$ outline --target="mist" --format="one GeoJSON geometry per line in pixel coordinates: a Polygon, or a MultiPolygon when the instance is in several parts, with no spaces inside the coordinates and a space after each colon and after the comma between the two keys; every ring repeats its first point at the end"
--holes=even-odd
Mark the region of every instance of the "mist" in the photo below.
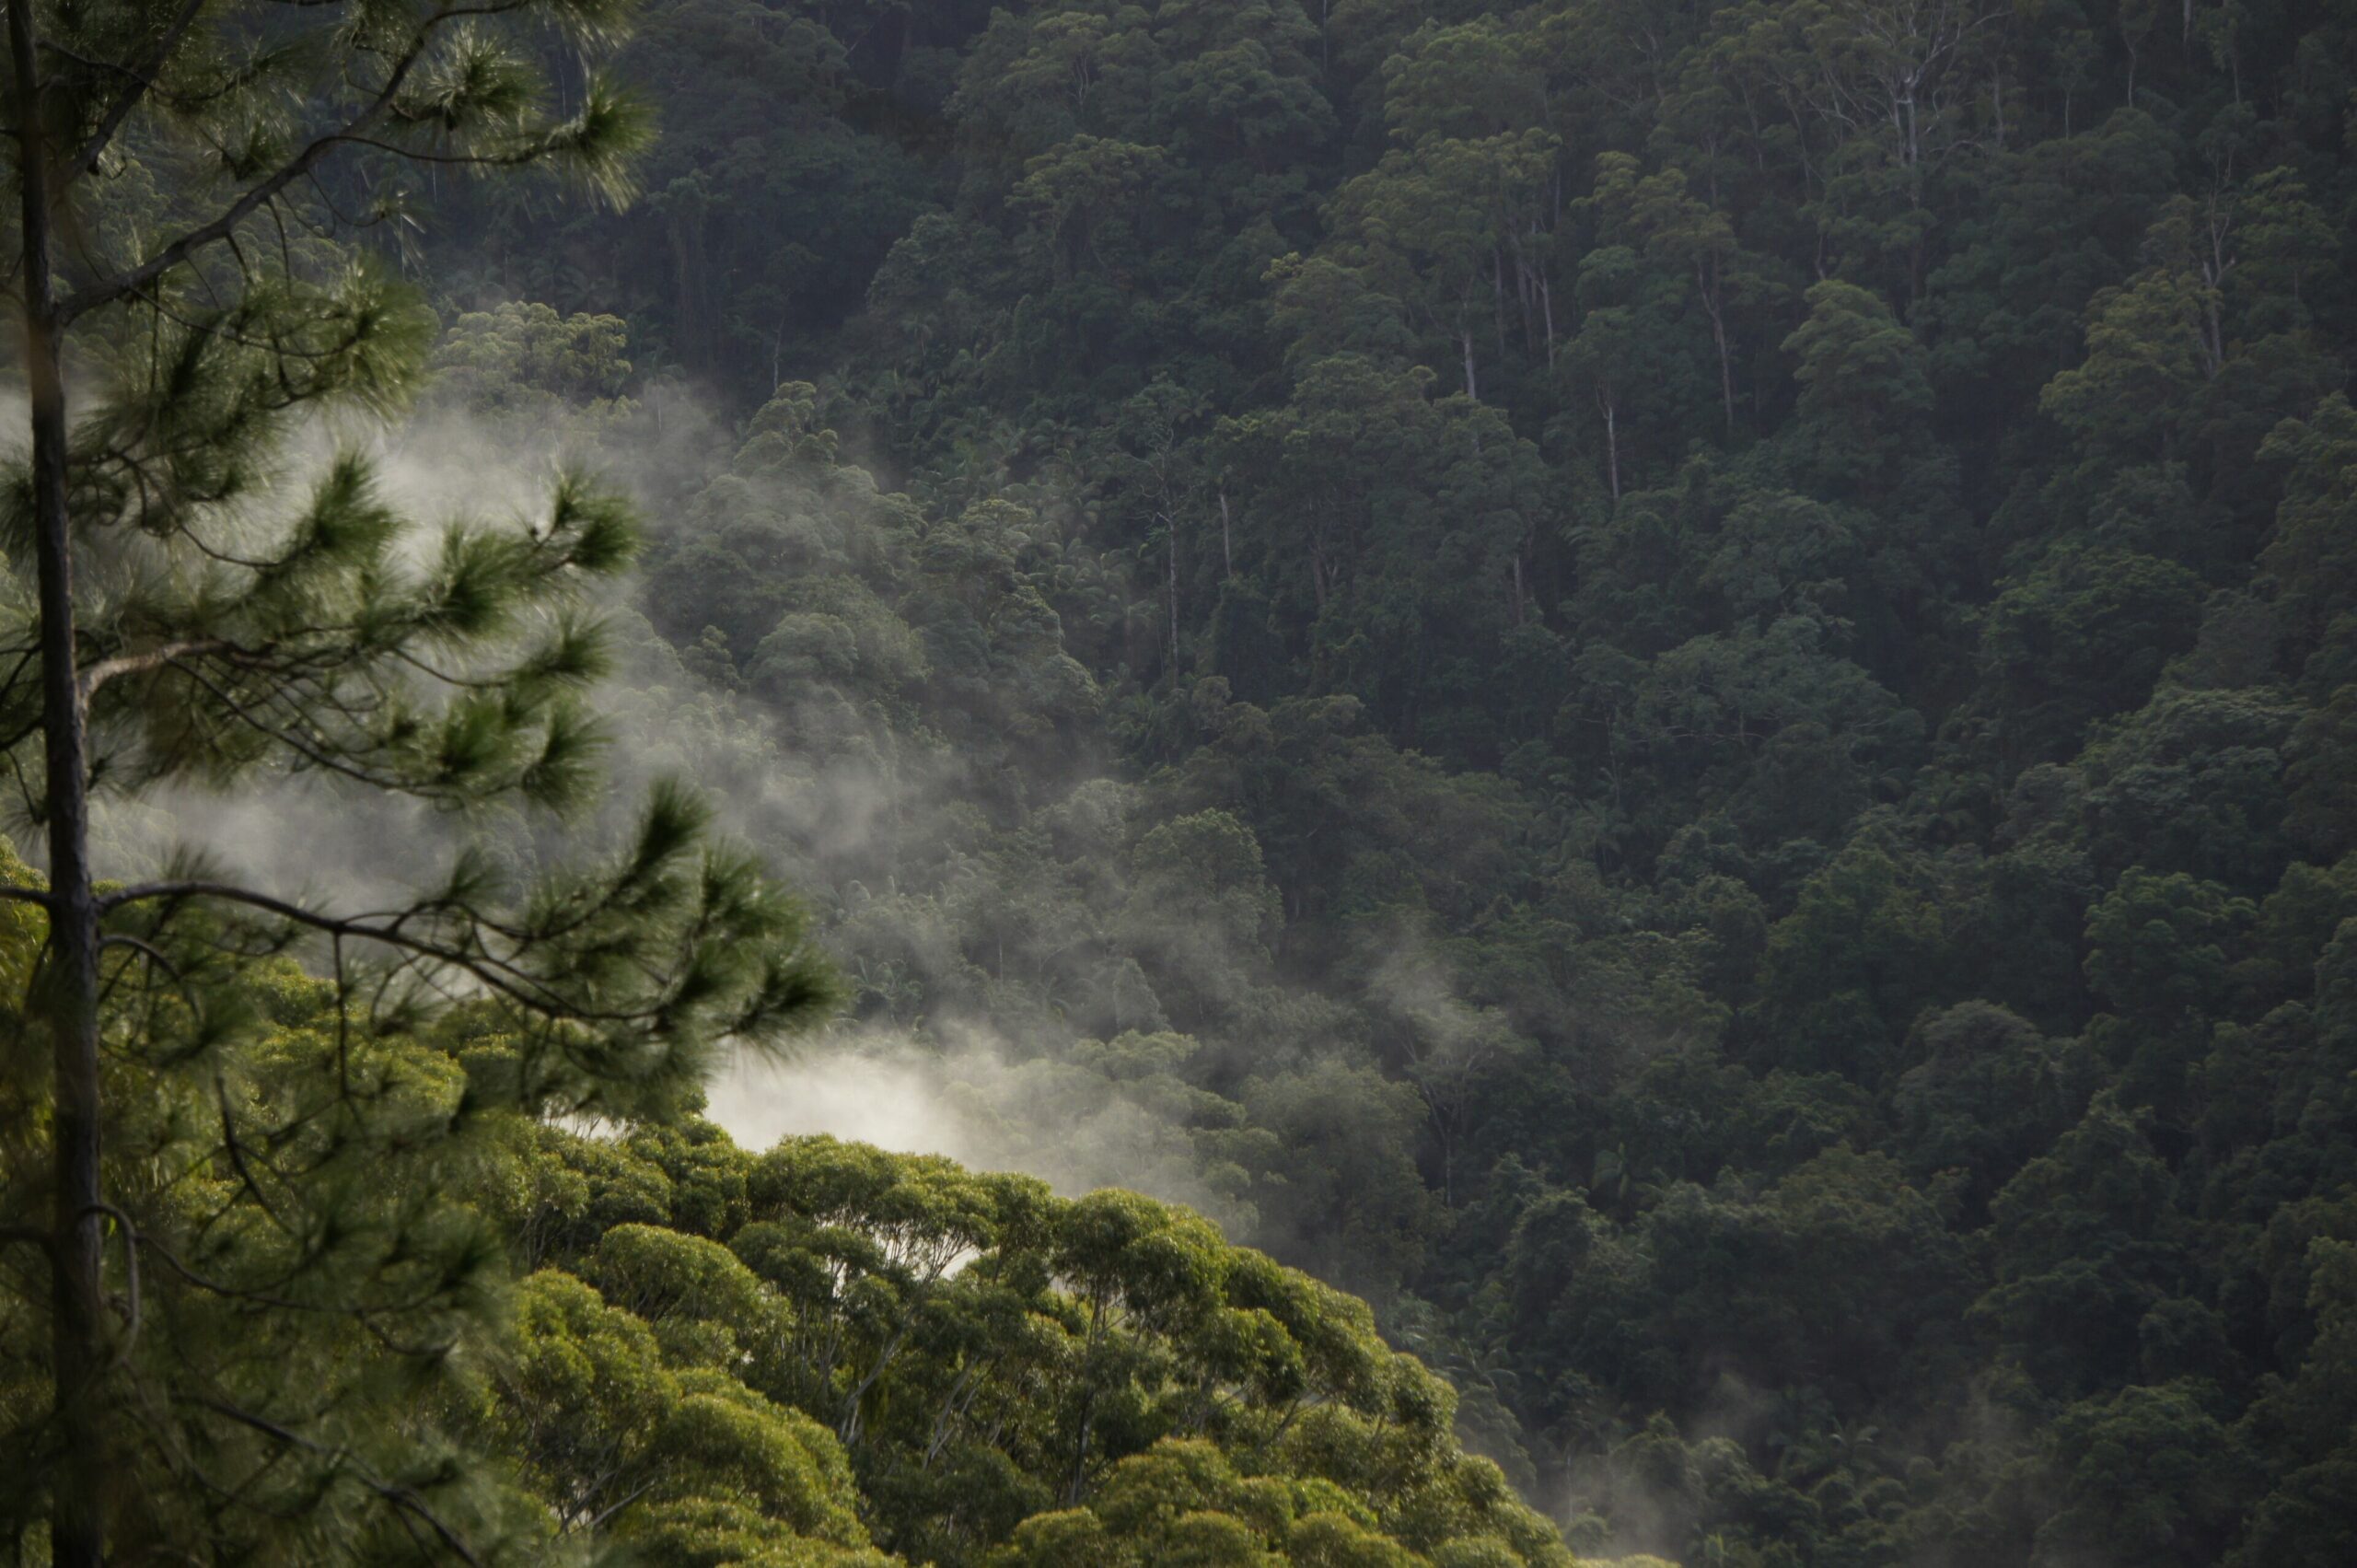
{"type": "MultiPolygon", "coordinates": [[[[1036,1006],[1004,974],[1009,951],[1034,947],[1037,932],[902,884],[904,869],[970,854],[992,830],[973,810],[971,767],[948,748],[906,744],[870,714],[846,728],[842,701],[823,689],[768,702],[693,671],[646,618],[643,573],[605,602],[615,669],[590,694],[606,742],[599,761],[606,787],[586,818],[560,824],[505,807],[460,817],[308,772],[245,777],[226,792],[183,784],[98,802],[96,840],[110,875],[148,876],[190,849],[246,884],[334,912],[385,905],[433,883],[463,847],[489,845],[514,882],[612,847],[656,782],[686,780],[712,809],[723,832],[753,847],[809,906],[822,944],[854,982],[854,1008],[780,1059],[736,1058],[709,1086],[709,1116],[749,1148],[812,1132],[1037,1176],[1067,1195],[1115,1185],[1192,1207],[1238,1237],[1255,1237],[1260,1217],[1237,1172],[1207,1176],[1199,1104],[1176,1107],[1167,1077],[1144,1086],[1070,1059],[1086,1034],[1061,1007],[1036,1006]],[[995,953],[1003,973],[984,974],[970,955],[995,953]]],[[[384,498],[419,525],[413,552],[424,560],[436,531],[464,518],[528,527],[560,468],[577,467],[633,495],[656,552],[677,538],[683,496],[699,488],[682,428],[707,443],[702,478],[716,468],[715,414],[675,389],[664,419],[488,421],[435,401],[389,428],[320,421],[303,431],[249,526],[266,535],[274,505],[292,505],[332,453],[356,448],[370,458],[384,498]]],[[[1082,945],[1106,994],[1105,1023],[1162,1029],[1169,1022],[1121,942],[1156,950],[1209,991],[1237,992],[1234,935],[1166,908],[1152,921],[1119,917],[1132,881],[1121,847],[1137,809],[1134,789],[1066,759],[1057,794],[1036,803],[1069,852],[1066,873],[1109,917],[1082,945]]],[[[1263,1049],[1247,1053],[1263,1072],[1289,1059],[1263,1049]]],[[[1206,1042],[1196,1055],[1232,1056],[1232,1048],[1206,1042]]],[[[785,508],[808,501],[798,494],[764,497],[785,508]]]]}
{"type": "Polygon", "coordinates": [[[766,1148],[783,1137],[824,1134],[904,1153],[942,1155],[975,1169],[1014,1171],[1039,1177],[1065,1197],[1115,1186],[1189,1206],[1234,1233],[1248,1228],[1250,1211],[1204,1180],[1194,1147],[1182,1130],[1097,1076],[1043,1058],[1019,1061],[981,1028],[952,1029],[947,1047],[855,1024],[830,1030],[785,1061],[740,1055],[710,1085],[707,1114],[747,1148],[766,1148]]]}
{"type": "MultiPolygon", "coordinates": [[[[1444,1230],[1460,1145],[1487,1079],[1532,1048],[1498,1007],[1476,1005],[1429,922],[1388,918],[1362,927],[1353,955],[1312,984],[1279,958],[1286,920],[1261,843],[1219,796],[1110,769],[1098,753],[1101,698],[1038,603],[964,605],[1006,557],[1088,562],[1065,508],[1037,487],[949,512],[888,493],[811,427],[807,389],[788,389],[732,451],[722,418],[673,392],[661,423],[628,408],[522,421],[434,401],[390,429],[319,426],[306,432],[278,482],[288,497],[340,447],[366,452],[387,500],[421,524],[420,546],[461,517],[528,527],[560,469],[582,469],[636,502],[647,545],[640,571],[601,598],[613,668],[592,690],[605,790],[580,819],[558,822],[505,807],[458,817],[306,773],[245,779],[228,795],[184,787],[103,806],[99,838],[117,875],[140,876],[192,844],[242,881],[332,911],[383,906],[434,882],[462,848],[487,848],[514,885],[612,849],[657,783],[684,780],[799,898],[851,994],[843,1015],[774,1057],[729,1059],[706,1088],[706,1114],[744,1147],[814,1133],[1037,1177],[1065,1196],[1115,1186],[1189,1207],[1225,1233],[1369,1299],[1388,1329],[1422,1336],[1434,1314],[1403,1290],[1444,1230]],[[981,670],[946,665],[933,649],[970,645],[968,612],[991,638],[981,670]],[[775,633],[714,641],[713,627],[749,615],[775,633]],[[731,597],[751,587],[769,595],[749,612],[731,597]]],[[[1461,1434],[1537,1499],[1538,1481],[1517,1420],[1486,1389],[1467,1402],[1461,1434]]],[[[1419,1351],[1446,1367],[1455,1341],[1417,1338],[1419,1351]]]]}

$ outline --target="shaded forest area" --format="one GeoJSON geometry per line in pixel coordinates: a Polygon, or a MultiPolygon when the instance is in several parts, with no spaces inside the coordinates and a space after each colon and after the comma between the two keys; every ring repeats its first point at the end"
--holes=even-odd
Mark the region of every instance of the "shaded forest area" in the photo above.
{"type": "Polygon", "coordinates": [[[655,552],[647,614],[692,666],[785,718],[789,746],[954,795],[805,885],[839,889],[833,931],[871,1018],[985,1018],[1017,1051],[1165,1109],[1262,1245],[1375,1300],[1387,1328],[1466,1388],[1469,1429],[1592,1550],[1651,1550],[1706,1563],[2337,1563],[2356,1551],[2357,1016],[2357,513],[2351,512],[2357,13],[2293,5],[1371,3],[775,9],[707,0],[656,7],[628,60],[666,123],[639,206],[562,227],[470,208],[440,286],[624,316],[642,401],[668,375],[750,401],[790,380],[655,552]]]}
{"type": "Polygon", "coordinates": [[[1574,1544],[1721,1563],[2337,1563],[2357,1550],[2356,1261],[2357,570],[2350,270],[2357,13],[2285,5],[1652,4],[769,6],[658,5],[625,60],[665,122],[636,207],[551,228],[524,208],[464,207],[432,275],[460,307],[505,295],[624,317],[641,421],[674,380],[769,404],[724,472],[691,482],[652,561],[646,613],[692,668],[784,718],[788,749],[956,799],[807,867],[871,1019],[978,1019],[1087,1093],[1147,1100],[1178,1124],[1248,1237],[1376,1301],[1387,1327],[1467,1388],[1469,1429],[1570,1524],[1574,1544]]]}
{"type": "Polygon", "coordinates": [[[2357,12],[2290,5],[1845,3],[1213,4],[772,7],[700,0],[656,6],[625,60],[666,126],[635,208],[551,227],[523,208],[464,207],[432,273],[459,308],[513,296],[624,318],[640,421],[678,384],[768,405],[725,470],[688,481],[652,561],[646,613],[691,667],[783,720],[787,750],[901,786],[891,829],[803,865],[872,1020],[983,1020],[1051,1092],[1141,1100],[1180,1126],[1233,1230],[1376,1301],[1387,1327],[1466,1388],[1466,1425],[1588,1550],[1649,1550],[1703,1563],[2336,1563],[2354,1551],[2357,970],[2357,514],[2351,513],[2357,12]]]}
{"type": "MultiPolygon", "coordinates": [[[[189,1250],[146,1260],[143,1356],[201,1361],[141,1461],[161,1475],[215,1443],[225,1464],[143,1537],[257,1562],[273,1518],[302,1520],[289,1560],[435,1556],[432,1521],[526,1556],[615,1546],[659,1565],[1172,1563],[1480,1568],[1657,1554],[1694,1568],[2335,1568],[2357,1559],[2357,6],[1926,0],[1216,0],[1012,6],[647,0],[612,64],[660,122],[620,210],[435,164],[436,124],[505,123],[508,77],[455,68],[414,119],[403,219],[356,237],[431,303],[439,329],[367,299],[347,310],[435,373],[400,459],[484,475],[536,454],[586,451],[638,498],[647,545],[611,614],[611,671],[559,634],[495,717],[538,736],[528,760],[455,723],[401,765],[477,768],[527,796],[570,782],[568,691],[591,680],[626,777],[687,774],[809,907],[849,1027],[810,1051],[905,1067],[1010,1166],[1149,1189],[1207,1214],[811,1138],[740,1151],[696,1088],[731,1020],[804,1028],[830,989],[803,961],[726,955],[799,951],[800,924],[660,793],[593,899],[604,918],[645,901],[710,1010],[661,1053],[597,1013],[610,937],[543,903],[526,929],[563,949],[544,1027],[480,999],[350,1037],[351,986],[272,958],[292,939],[181,908],[107,928],[125,973],[238,954],[239,1072],[213,1073],[226,1010],[162,1001],[120,1027],[162,1085],[121,1113],[121,1204],[189,1250]]],[[[6,1296],[4,1430],[44,1433],[43,1289],[6,1296]]],[[[391,549],[356,483],[305,524],[350,596],[391,549]]],[[[82,244],[138,248],[176,198],[133,160],[82,244]]],[[[417,906],[456,972],[506,936],[459,880],[417,906]]],[[[159,720],[178,668],[122,681],[149,758],[192,741],[159,720]]],[[[628,553],[560,503],[547,535],[607,574],[628,553]]],[[[420,603],[418,624],[474,623],[462,561],[420,603]]],[[[42,1562],[41,1498],[0,1487],[0,1525],[42,1562]]],[[[381,175],[325,169],[322,211],[388,202],[381,175]]],[[[30,972],[38,925],[0,930],[0,977],[30,972]]],[[[633,1028],[679,1032],[669,971],[633,1028]]],[[[512,832],[492,859],[533,869],[552,843],[512,832]]],[[[172,504],[238,494],[208,466],[172,504]]],[[[590,88],[573,124],[626,120],[590,88]]]]}

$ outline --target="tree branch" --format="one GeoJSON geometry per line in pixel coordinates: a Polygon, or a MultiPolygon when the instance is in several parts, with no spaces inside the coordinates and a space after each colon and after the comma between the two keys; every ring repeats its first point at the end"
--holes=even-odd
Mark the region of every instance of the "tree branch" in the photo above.
{"type": "MultiPolygon", "coordinates": [[[[363,919],[331,916],[264,893],[225,883],[191,880],[134,885],[99,899],[101,914],[131,903],[158,900],[213,899],[243,904],[325,935],[370,941],[465,972],[491,990],[532,1011],[587,1022],[644,1024],[660,1015],[659,1004],[629,1012],[592,1008],[565,996],[553,986],[494,954],[416,936],[399,929],[401,917],[383,925],[363,919]]],[[[489,927],[470,910],[456,910],[472,923],[489,927]]]]}
{"type": "Polygon", "coordinates": [[[366,1487],[392,1507],[425,1525],[444,1545],[473,1568],[482,1568],[482,1561],[449,1525],[440,1518],[412,1488],[381,1481],[343,1449],[329,1447],[256,1413],[210,1396],[195,1396],[189,1401],[291,1446],[345,1464],[366,1487]]]}
{"type": "Polygon", "coordinates": [[[78,176],[95,168],[97,161],[135,108],[155,87],[154,75],[164,66],[203,8],[206,0],[183,0],[183,5],[150,51],[134,66],[107,66],[130,77],[134,84],[110,110],[64,169],[57,186],[60,193],[78,176]]]}
{"type": "Polygon", "coordinates": [[[116,677],[144,672],[193,655],[234,650],[235,645],[220,638],[201,638],[167,644],[136,655],[122,655],[104,659],[84,670],[80,678],[83,699],[87,703],[99,688],[116,677]]]}
{"type": "Polygon", "coordinates": [[[446,6],[420,22],[403,52],[395,60],[386,79],[361,110],[338,128],[317,138],[275,170],[251,185],[214,219],[186,233],[135,267],[77,291],[58,305],[56,313],[61,330],[84,314],[142,289],[201,250],[227,238],[242,222],[326,158],[341,142],[363,137],[388,116],[401,89],[443,24],[463,17],[494,15],[520,8],[521,0],[511,0],[506,4],[484,6],[446,6]]]}

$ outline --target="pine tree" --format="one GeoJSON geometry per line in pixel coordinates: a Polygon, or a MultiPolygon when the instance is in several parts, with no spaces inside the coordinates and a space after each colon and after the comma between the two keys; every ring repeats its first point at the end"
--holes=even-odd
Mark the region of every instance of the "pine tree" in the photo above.
{"type": "Polygon", "coordinates": [[[354,229],[403,224],[402,171],[553,170],[600,198],[622,198],[645,118],[592,69],[561,96],[536,66],[552,29],[585,61],[621,36],[626,0],[8,0],[7,161],[20,198],[9,289],[21,316],[29,438],[6,493],[0,753],[48,862],[0,891],[28,915],[0,1179],[6,1260],[0,1340],[18,1360],[0,1383],[0,1450],[24,1459],[0,1485],[0,1522],[62,1568],[166,1551],[177,1561],[320,1561],[390,1551],[477,1561],[499,1521],[434,1434],[437,1374],[463,1362],[483,1322],[497,1247],[440,1193],[490,1109],[631,1118],[687,1104],[719,1043],[771,1041],[815,1016],[828,989],[793,907],[744,854],[713,844],[692,800],[661,792],[612,863],[512,889],[478,849],[400,908],[358,913],[242,885],[194,860],[146,883],[109,883],[92,851],[93,797],[290,772],[429,801],[466,823],[500,800],[567,809],[589,797],[595,731],[583,695],[603,665],[591,591],[632,558],[633,524],[616,497],[568,477],[528,525],[463,524],[422,540],[353,454],[295,485],[287,437],[328,412],[398,410],[418,378],[433,318],[386,266],[345,248],[354,229]]]}

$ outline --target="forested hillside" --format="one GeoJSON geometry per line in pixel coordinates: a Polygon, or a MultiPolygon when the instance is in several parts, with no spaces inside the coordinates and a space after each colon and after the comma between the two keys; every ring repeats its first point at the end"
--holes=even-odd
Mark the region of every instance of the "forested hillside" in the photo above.
{"type": "MultiPolygon", "coordinates": [[[[1377,1338],[1364,1304],[1222,1240],[1204,1220],[1122,1191],[1063,1202],[1039,1182],[811,1138],[749,1156],[702,1121],[647,1116],[620,1139],[560,1129],[502,1092],[533,1051],[493,1006],[469,1006],[422,1038],[339,1045],[337,987],[276,960],[247,979],[261,1046],[224,1117],[264,1175],[190,1179],[179,1167],[205,1160],[206,1085],[176,1082],[111,1129],[148,1171],[122,1202],[191,1226],[185,1252],[154,1251],[136,1348],[203,1484],[158,1488],[113,1531],[114,1561],[644,1563],[695,1568],[872,1568],[987,1561],[1000,1568],[1302,1563],[1334,1568],[1569,1568],[1555,1530],[1448,1438],[1448,1387],[1377,1338]],[[343,1095],[315,1067],[340,1059],[343,1095]],[[325,1442],[289,1441],[308,1423],[325,1442]]],[[[23,1307],[12,1312],[0,1417],[38,1434],[41,1383],[24,1369],[23,1307]]],[[[0,1492],[18,1561],[49,1561],[20,1476],[0,1492]]],[[[0,973],[17,983],[32,960],[34,927],[15,916],[0,936],[0,973]]],[[[139,1456],[151,1485],[174,1456],[139,1456]]]]}
{"type": "Polygon", "coordinates": [[[593,353],[642,427],[698,392],[754,414],[733,458],[663,475],[645,614],[724,714],[771,714],[798,808],[772,818],[872,1022],[994,1045],[969,1092],[1045,1129],[1143,1107],[1160,1132],[1136,1156],[1246,1238],[1375,1301],[1382,1326],[1465,1389],[1463,1425],[1586,1551],[1655,1551],[1693,1563],[2329,1563],[2357,1554],[2357,415],[2349,405],[2357,17],[2338,6],[1851,0],[1705,4],[775,6],[692,0],[656,6],[623,63],[662,106],[665,134],[632,210],[551,226],[524,207],[455,206],[430,263],[451,311],[546,303],[459,320],[459,342],[510,344],[475,406],[571,386],[540,366],[593,353]]]}
{"type": "MultiPolygon", "coordinates": [[[[660,128],[601,206],[552,181],[470,179],[436,139],[506,125],[508,77],[454,67],[403,120],[403,182],[329,168],[308,191],[431,305],[431,389],[390,455],[461,490],[568,452],[635,495],[647,542],[633,576],[605,589],[611,665],[555,648],[522,673],[587,694],[626,778],[690,777],[758,861],[796,890],[843,989],[841,1025],[796,1048],[956,1128],[978,1163],[1176,1198],[1202,1214],[813,1138],[740,1149],[692,1112],[727,1017],[672,1057],[604,1040],[610,947],[549,903],[523,929],[569,944],[545,1039],[477,997],[418,1024],[374,1014],[391,1144],[311,1146],[304,1063],[346,1053],[342,946],[238,978],[269,1025],[238,1117],[177,1044],[142,1147],[202,1149],[220,1208],[269,1244],[146,1271],[149,1294],[342,1266],[242,1168],[241,1115],[330,1175],[388,1148],[390,1204],[458,1194],[486,1283],[398,1472],[437,1514],[671,1562],[1549,1564],[1645,1553],[1709,1568],[2325,1568],[2357,1561],[2357,6],[2145,0],[1146,0],[1138,4],[645,0],[610,66],[660,128]],[[437,1442],[511,1458],[479,1495],[423,1458],[437,1442]]],[[[793,954],[773,975],[685,965],[774,1034],[805,1028],[825,989],[792,923],[726,877],[703,905],[793,954]]],[[[367,1357],[417,1360],[408,1326],[369,1316],[317,1356],[360,1412],[391,1408],[367,1357]]],[[[131,248],[175,207],[168,180],[127,161],[85,244],[131,248]]],[[[658,807],[599,911],[680,897],[658,807]]],[[[472,882],[425,897],[445,966],[483,981],[472,882]]],[[[385,753],[495,772],[514,759],[459,724],[385,753]]],[[[146,926],[108,927],[147,985],[188,951],[146,926]]],[[[792,1076],[715,1089],[720,1121],[761,1126],[792,1076]]],[[[17,1358],[0,1408],[29,1432],[50,1396],[17,1358]]],[[[493,860],[528,870],[560,841],[502,829],[493,860]]],[[[192,507],[240,494],[210,467],[170,492],[192,507]]],[[[561,754],[572,719],[500,709],[561,754]]],[[[636,122],[587,87],[579,134],[636,122]]],[[[407,1239],[367,1264],[400,1299],[407,1239]]],[[[462,594],[420,621],[474,627],[462,594]]]]}

